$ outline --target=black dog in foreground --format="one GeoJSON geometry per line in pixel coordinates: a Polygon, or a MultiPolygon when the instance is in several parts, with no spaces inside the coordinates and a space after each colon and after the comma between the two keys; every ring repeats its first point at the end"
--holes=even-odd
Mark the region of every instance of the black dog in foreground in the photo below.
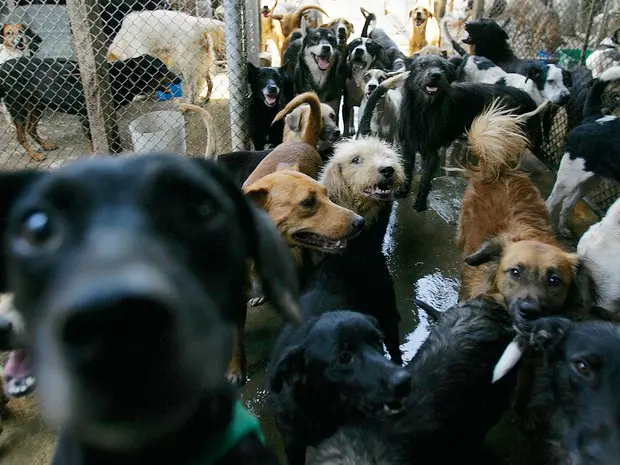
{"type": "Polygon", "coordinates": [[[487,433],[498,421],[510,403],[510,396],[516,382],[517,369],[513,369],[507,377],[495,384],[491,383],[494,366],[514,336],[509,316],[499,304],[481,297],[462,303],[446,312],[439,323],[431,331],[428,337],[406,369],[411,376],[411,391],[407,397],[403,414],[385,421],[372,420],[344,428],[318,447],[314,465],[343,464],[369,465],[379,463],[383,465],[450,465],[455,463],[472,464],[487,464],[488,458],[483,443],[487,433]]]}
{"type": "MultiPolygon", "coordinates": [[[[54,150],[57,146],[49,141],[44,141],[38,134],[37,126],[44,111],[48,109],[81,117],[82,125],[90,140],[90,133],[83,87],[77,62],[63,59],[44,59],[36,57],[23,57],[5,62],[0,67],[0,99],[3,99],[15,125],[18,139],[30,157],[37,161],[42,161],[42,155],[33,151],[27,139],[28,134],[45,150],[54,150]]],[[[110,91],[112,95],[114,108],[130,103],[136,96],[151,93],[157,90],[164,90],[166,85],[177,79],[159,59],[147,55],[117,62],[109,65],[110,91]]]]}
{"type": "Polygon", "coordinates": [[[100,157],[79,160],[52,172],[21,171],[0,173],[0,223],[4,238],[0,279],[0,292],[10,289],[25,320],[26,343],[34,355],[40,400],[45,416],[61,433],[52,465],[130,464],[135,465],[203,464],[277,464],[277,460],[264,445],[256,419],[247,413],[224,379],[232,355],[235,321],[245,310],[249,260],[253,262],[266,292],[276,308],[290,316],[297,314],[297,294],[294,268],[288,249],[271,220],[251,205],[223,171],[211,162],[160,153],[118,158],[100,157]]]}
{"type": "Polygon", "coordinates": [[[406,370],[384,358],[382,343],[383,336],[375,319],[357,312],[317,310],[317,301],[315,295],[302,296],[303,322],[297,329],[289,325],[281,332],[274,349],[269,370],[269,400],[275,415],[276,423],[283,438],[289,465],[304,465],[307,447],[316,445],[332,435],[339,427],[365,419],[384,416],[392,418],[402,410],[402,402],[409,392],[411,379],[406,370]]]}
{"type": "MultiPolygon", "coordinates": [[[[416,152],[421,154],[423,171],[418,194],[414,206],[415,211],[423,211],[427,209],[427,198],[430,192],[433,175],[439,167],[439,160],[438,150],[451,144],[467,130],[475,118],[479,114],[496,99],[500,98],[506,108],[513,109],[516,114],[521,114],[536,110],[536,105],[528,94],[518,89],[507,86],[472,83],[454,83],[456,75],[454,66],[445,58],[430,55],[417,57],[413,61],[403,88],[403,99],[401,104],[399,134],[403,157],[406,162],[408,181],[403,195],[410,191],[416,152]]],[[[526,131],[530,139],[532,151],[539,156],[542,139],[540,117],[536,115],[527,120],[526,131]]],[[[364,115],[372,111],[377,101],[387,90],[382,84],[373,94],[367,104],[364,115]]]]}

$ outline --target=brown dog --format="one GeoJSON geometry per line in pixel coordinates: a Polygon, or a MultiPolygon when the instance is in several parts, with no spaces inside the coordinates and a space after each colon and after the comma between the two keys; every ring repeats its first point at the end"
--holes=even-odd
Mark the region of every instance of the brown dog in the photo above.
{"type": "Polygon", "coordinates": [[[299,106],[307,103],[310,115],[305,122],[299,138],[291,141],[285,141],[279,145],[260,162],[243,184],[244,188],[252,184],[261,178],[276,171],[279,164],[298,165],[299,171],[313,178],[317,178],[319,169],[322,165],[322,160],[316,149],[319,136],[319,131],[321,116],[321,109],[318,97],[315,92],[307,92],[297,96],[282,109],[274,118],[274,122],[279,121],[299,106]]]}
{"type": "MultiPolygon", "coordinates": [[[[520,126],[522,120],[499,108],[497,102],[474,120],[469,133],[471,151],[477,160],[475,164],[467,160],[465,166],[471,178],[463,199],[457,239],[467,265],[463,268],[460,299],[465,300],[482,294],[495,299],[507,309],[518,332],[527,331],[533,320],[543,316],[559,315],[574,319],[583,319],[589,316],[593,304],[592,279],[578,255],[566,252],[553,235],[545,203],[538,189],[528,177],[516,169],[527,143],[520,126]]],[[[519,380],[513,401],[513,413],[523,426],[528,426],[538,418],[528,408],[533,376],[539,361],[526,359],[519,372],[519,380]]]]}
{"type": "Polygon", "coordinates": [[[275,3],[271,10],[265,5],[262,9],[260,14],[261,24],[261,51],[268,51],[268,41],[271,40],[275,43],[279,54],[281,53],[285,38],[282,31],[282,27],[280,22],[275,20],[272,15],[273,12],[277,6],[278,0],[275,3]]]}
{"type": "Polygon", "coordinates": [[[350,37],[354,32],[354,25],[345,18],[336,18],[327,23],[320,26],[320,27],[325,28],[330,28],[334,30],[337,38],[338,48],[342,51],[346,49],[347,42],[350,37]]]}
{"type": "Polygon", "coordinates": [[[413,56],[417,52],[418,52],[424,47],[428,45],[440,46],[440,33],[439,24],[436,18],[432,12],[424,6],[419,5],[410,11],[409,16],[412,22],[413,27],[409,43],[409,56],[413,56]]]}
{"type": "MultiPolygon", "coordinates": [[[[299,8],[292,13],[280,14],[271,14],[272,18],[280,21],[282,31],[284,38],[288,37],[293,31],[301,26],[301,19],[307,11],[314,10],[318,11],[328,16],[328,15],[321,7],[314,5],[307,5],[299,8]]],[[[314,25],[308,21],[308,27],[317,27],[318,25],[314,25]]]]}

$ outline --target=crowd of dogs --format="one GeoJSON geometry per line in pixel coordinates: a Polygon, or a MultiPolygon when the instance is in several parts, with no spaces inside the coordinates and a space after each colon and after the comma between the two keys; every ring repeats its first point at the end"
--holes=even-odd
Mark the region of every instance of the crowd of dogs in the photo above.
{"type": "MultiPolygon", "coordinates": [[[[4,373],[6,394],[17,397],[37,390],[45,417],[61,431],[52,464],[275,464],[279,462],[232,388],[248,376],[244,337],[247,309],[267,303],[287,320],[274,345],[267,376],[268,399],[290,465],[306,464],[307,447],[317,448],[311,462],[318,465],[498,464],[484,439],[505,414],[510,416],[528,442],[526,463],[606,465],[620,461],[620,399],[614,386],[620,381],[620,277],[618,273],[620,200],[580,239],[576,254],[565,249],[557,235],[567,232],[569,212],[595,178],[620,179],[617,167],[620,69],[614,66],[593,77],[587,66],[569,70],[542,61],[518,59],[501,25],[485,17],[464,24],[471,55],[455,40],[451,48],[464,53],[448,57],[436,45],[415,39],[426,35],[413,32],[408,56],[377,26],[375,15],[363,9],[366,22],[358,39],[344,17],[312,26],[303,9],[279,17],[263,12],[290,34],[281,41],[281,68],[249,66],[251,134],[255,150],[189,158],[168,154],[82,159],[51,171],[0,172],[0,225],[5,239],[0,250],[0,291],[9,292],[0,303],[0,347],[11,352],[4,373]],[[404,367],[399,340],[399,318],[393,281],[381,248],[395,201],[410,193],[416,154],[420,153],[423,172],[413,209],[423,212],[444,148],[451,146],[468,184],[462,203],[456,240],[463,259],[459,304],[443,313],[418,300],[415,304],[437,322],[416,355],[404,367]],[[540,155],[550,127],[563,111],[570,123],[556,186],[546,202],[529,176],[520,169],[523,154],[540,155]],[[355,106],[361,107],[357,130],[351,120],[355,106]],[[344,123],[342,134],[338,124],[341,98],[344,123]]],[[[119,65],[154,54],[117,34],[107,57],[119,65]]],[[[178,63],[185,82],[195,70],[189,59],[167,55],[159,63],[178,63]]],[[[20,124],[34,137],[38,113],[26,105],[20,124]]],[[[433,15],[424,9],[409,16],[418,28],[433,15]]],[[[146,45],[153,35],[146,18],[138,43],[146,45]]],[[[205,109],[185,103],[211,125],[213,120],[205,109]]],[[[3,96],[14,122],[17,101],[3,96]]],[[[158,29],[160,40],[177,40],[158,29]]],[[[167,15],[157,11],[130,15],[167,15]]]]}

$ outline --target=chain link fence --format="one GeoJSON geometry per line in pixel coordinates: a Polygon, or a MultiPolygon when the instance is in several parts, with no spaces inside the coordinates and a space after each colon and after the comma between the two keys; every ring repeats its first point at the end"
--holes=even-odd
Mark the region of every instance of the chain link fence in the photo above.
{"type": "MultiPolygon", "coordinates": [[[[473,8],[478,16],[491,17],[504,27],[510,38],[511,45],[517,57],[527,59],[543,59],[574,72],[574,85],[580,85],[579,66],[586,66],[595,78],[608,67],[620,65],[620,50],[618,42],[620,38],[620,0],[479,0],[473,2],[473,8]]],[[[544,145],[544,160],[550,168],[557,170],[562,157],[566,134],[574,124],[570,107],[555,112],[546,122],[549,133],[544,145]]],[[[591,193],[586,200],[601,216],[620,194],[620,187],[614,182],[603,180],[596,190],[591,193]]]]}
{"type": "Polygon", "coordinates": [[[3,26],[0,54],[0,165],[4,169],[34,168],[51,169],[86,154],[131,152],[140,148],[185,150],[188,155],[203,156],[210,134],[213,152],[250,148],[247,128],[248,86],[245,72],[248,59],[258,57],[259,14],[258,3],[239,0],[0,0],[0,22],[3,26]],[[180,101],[194,104],[209,112],[206,117],[198,111],[182,111],[179,106],[180,101]],[[210,122],[212,131],[207,131],[206,124],[210,122]]]}

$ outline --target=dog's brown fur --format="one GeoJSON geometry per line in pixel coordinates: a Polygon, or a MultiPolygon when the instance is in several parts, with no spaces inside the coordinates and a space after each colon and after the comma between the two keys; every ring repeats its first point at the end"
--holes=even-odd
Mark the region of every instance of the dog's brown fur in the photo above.
{"type": "MultiPolygon", "coordinates": [[[[327,16],[329,15],[321,7],[314,5],[307,5],[299,8],[292,13],[288,14],[272,14],[272,18],[280,21],[282,32],[284,37],[289,37],[292,32],[297,28],[300,28],[301,24],[301,19],[305,12],[311,10],[316,10],[327,16]]],[[[315,27],[319,25],[308,24],[309,27],[315,27]]]]}
{"type": "Polygon", "coordinates": [[[322,160],[316,149],[319,136],[321,113],[321,106],[317,94],[313,92],[307,92],[297,96],[283,109],[274,117],[274,122],[281,119],[301,105],[308,104],[309,117],[305,119],[302,130],[298,140],[286,141],[279,145],[266,157],[260,162],[244,183],[243,187],[249,186],[261,178],[276,171],[279,164],[298,164],[300,172],[314,178],[318,177],[318,172],[322,164],[322,160]]]}
{"type": "Polygon", "coordinates": [[[15,50],[15,46],[13,43],[13,37],[20,32],[26,29],[26,25],[19,23],[17,24],[4,24],[2,30],[0,37],[0,44],[8,49],[15,50]]]}
{"type": "MultiPolygon", "coordinates": [[[[345,50],[349,39],[354,32],[354,25],[345,18],[340,16],[339,18],[335,18],[331,20],[331,21],[320,26],[322,28],[334,28],[338,26],[341,22],[344,25],[346,32],[344,43],[339,45],[341,51],[345,50]]],[[[337,30],[336,35],[338,39],[337,30]]]]}
{"type": "Polygon", "coordinates": [[[276,1],[271,11],[268,6],[264,6],[260,13],[261,25],[261,51],[268,51],[268,41],[271,40],[275,43],[279,54],[281,53],[285,38],[282,29],[281,23],[273,18],[272,14],[278,4],[278,0],[276,1]]]}
{"type": "Polygon", "coordinates": [[[413,27],[409,43],[409,56],[412,56],[423,48],[428,45],[440,46],[440,38],[441,36],[438,22],[433,13],[427,8],[423,6],[418,6],[409,12],[409,17],[413,27]],[[422,22],[418,23],[416,19],[419,15],[423,20],[422,22]]]}
{"type": "MultiPolygon", "coordinates": [[[[320,115],[318,120],[315,120],[316,117],[311,106],[305,105],[301,105],[289,112],[286,116],[283,133],[283,142],[308,141],[307,136],[304,135],[307,131],[310,121],[314,124],[318,121],[319,123],[317,141],[324,129],[332,126],[337,128],[337,121],[335,112],[331,106],[325,103],[319,103],[320,115]]],[[[284,112],[286,108],[280,112],[284,112]]]]}
{"type": "Polygon", "coordinates": [[[446,50],[442,50],[440,47],[433,45],[427,45],[421,49],[417,52],[412,55],[415,56],[419,56],[430,55],[441,56],[445,58],[448,58],[446,50]]]}

